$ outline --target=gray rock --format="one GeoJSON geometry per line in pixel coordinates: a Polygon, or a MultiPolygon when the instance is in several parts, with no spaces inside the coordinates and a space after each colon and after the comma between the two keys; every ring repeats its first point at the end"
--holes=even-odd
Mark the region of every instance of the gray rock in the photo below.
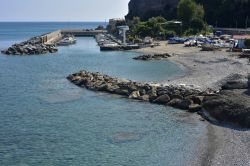
{"type": "Polygon", "coordinates": [[[141,95],[143,96],[139,96],[138,99],[141,100],[145,101],[149,101],[149,95],[141,95]]]}
{"type": "Polygon", "coordinates": [[[138,91],[133,91],[129,96],[130,99],[138,99],[140,96],[140,92],[138,91]]]}
{"type": "Polygon", "coordinates": [[[116,88],[114,92],[119,95],[128,96],[129,95],[129,91],[126,89],[122,89],[118,88],[117,90],[116,88]]]}
{"type": "Polygon", "coordinates": [[[146,90],[145,89],[141,89],[139,90],[141,95],[146,95],[146,90]]]}
{"type": "Polygon", "coordinates": [[[225,90],[216,95],[210,96],[205,97],[204,102],[202,106],[203,107],[203,111],[208,115],[210,115],[206,117],[211,120],[215,119],[220,122],[224,122],[229,123],[240,125],[240,126],[249,128],[250,126],[250,99],[249,94],[246,90],[242,90],[238,89],[239,90],[225,90]]]}
{"type": "Polygon", "coordinates": [[[201,105],[204,99],[204,96],[197,96],[192,95],[185,97],[185,99],[192,100],[194,104],[196,104],[201,105]]]}
{"type": "Polygon", "coordinates": [[[188,111],[191,112],[197,112],[201,110],[202,108],[202,106],[198,104],[191,104],[189,107],[188,111]]]}
{"type": "Polygon", "coordinates": [[[183,99],[185,100],[178,99],[174,99],[172,100],[167,104],[176,108],[177,108],[185,110],[188,110],[190,105],[192,105],[193,104],[191,100],[183,99]]]}
{"type": "Polygon", "coordinates": [[[152,60],[158,60],[165,59],[169,57],[171,57],[171,55],[167,53],[163,53],[165,54],[161,54],[147,55],[141,55],[137,57],[132,58],[135,60],[141,60],[145,61],[152,60]]]}
{"type": "Polygon", "coordinates": [[[178,94],[172,94],[171,96],[170,94],[171,99],[183,99],[183,96],[182,96],[178,94]]]}
{"type": "Polygon", "coordinates": [[[170,101],[170,97],[166,94],[162,95],[156,98],[153,102],[156,103],[162,104],[166,104],[170,101]]]}
{"type": "Polygon", "coordinates": [[[248,80],[235,80],[233,81],[229,81],[224,85],[222,86],[222,90],[226,90],[239,89],[247,89],[249,88],[249,84],[248,80]]]}
{"type": "Polygon", "coordinates": [[[146,93],[149,95],[150,101],[152,101],[156,99],[157,97],[157,91],[156,87],[151,87],[149,91],[146,93]]]}

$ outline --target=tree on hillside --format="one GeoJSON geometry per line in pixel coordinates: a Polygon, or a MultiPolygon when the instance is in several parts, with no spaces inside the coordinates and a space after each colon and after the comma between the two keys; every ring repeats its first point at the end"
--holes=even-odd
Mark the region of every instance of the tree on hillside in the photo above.
{"type": "Polygon", "coordinates": [[[203,20],[204,18],[205,13],[204,9],[202,5],[198,4],[193,0],[180,0],[180,1],[177,7],[177,13],[178,17],[183,23],[183,25],[184,31],[188,31],[185,33],[190,34],[188,33],[194,34],[198,33],[204,29],[205,28],[205,24],[203,20]]]}
{"type": "Polygon", "coordinates": [[[205,13],[204,8],[202,5],[198,4],[196,6],[195,17],[200,19],[203,20],[204,18],[205,13]]]}
{"type": "Polygon", "coordinates": [[[177,8],[177,13],[178,17],[183,23],[183,25],[189,27],[191,21],[194,17],[196,13],[196,3],[192,0],[181,0],[178,5],[177,8]]]}

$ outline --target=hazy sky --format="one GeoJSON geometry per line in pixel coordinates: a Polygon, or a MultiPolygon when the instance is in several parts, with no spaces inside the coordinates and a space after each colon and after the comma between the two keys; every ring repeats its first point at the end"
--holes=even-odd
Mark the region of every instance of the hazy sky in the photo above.
{"type": "Polygon", "coordinates": [[[127,14],[128,8],[128,4],[129,0],[0,0],[0,21],[103,21],[110,18],[120,18],[127,14]]]}

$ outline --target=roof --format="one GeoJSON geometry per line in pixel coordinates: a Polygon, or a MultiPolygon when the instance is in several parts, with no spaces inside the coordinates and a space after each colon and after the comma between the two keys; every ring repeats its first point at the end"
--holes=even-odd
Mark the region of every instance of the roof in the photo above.
{"type": "Polygon", "coordinates": [[[234,34],[233,39],[239,40],[240,39],[250,39],[250,35],[235,35],[234,34]]]}

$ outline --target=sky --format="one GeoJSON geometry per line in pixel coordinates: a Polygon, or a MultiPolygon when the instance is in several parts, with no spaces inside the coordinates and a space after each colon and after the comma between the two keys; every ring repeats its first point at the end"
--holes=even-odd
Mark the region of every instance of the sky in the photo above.
{"type": "Polygon", "coordinates": [[[0,0],[0,21],[61,21],[103,21],[107,20],[111,18],[123,18],[127,14],[128,10],[128,4],[129,0],[0,0]]]}

